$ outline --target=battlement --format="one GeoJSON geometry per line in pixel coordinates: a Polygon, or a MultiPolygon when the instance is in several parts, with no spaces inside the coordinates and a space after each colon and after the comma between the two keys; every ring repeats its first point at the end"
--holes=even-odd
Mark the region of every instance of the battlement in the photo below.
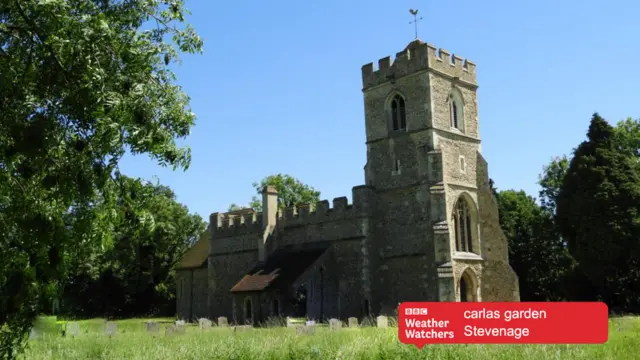
{"type": "Polygon", "coordinates": [[[411,42],[403,51],[397,53],[394,61],[390,56],[379,59],[377,69],[374,68],[374,63],[365,64],[362,68],[362,73],[363,89],[379,85],[401,77],[410,74],[423,70],[431,70],[451,77],[455,77],[461,80],[472,84],[476,84],[476,67],[475,63],[454,54],[442,48],[438,49],[434,46],[418,40],[411,42]]]}
{"type": "MultiPolygon", "coordinates": [[[[279,227],[285,227],[297,225],[327,222],[353,217],[362,216],[370,209],[372,190],[369,186],[357,186],[352,189],[353,202],[349,205],[347,197],[339,197],[332,200],[332,207],[327,199],[314,204],[306,204],[278,210],[277,221],[279,227]]],[[[262,213],[252,213],[237,215],[230,213],[215,213],[211,215],[210,221],[215,239],[254,233],[258,234],[263,232],[263,220],[262,213]]]]}

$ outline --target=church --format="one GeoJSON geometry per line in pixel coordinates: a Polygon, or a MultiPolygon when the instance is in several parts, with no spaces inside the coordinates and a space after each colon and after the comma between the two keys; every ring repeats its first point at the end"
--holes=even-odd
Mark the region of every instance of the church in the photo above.
{"type": "Polygon", "coordinates": [[[477,97],[476,64],[416,38],[393,58],[389,56],[361,67],[366,138],[367,160],[364,170],[364,184],[352,188],[351,202],[345,197],[287,209],[278,209],[276,188],[264,187],[262,194],[262,212],[256,213],[250,209],[211,215],[208,231],[182,258],[176,269],[177,316],[187,320],[224,316],[236,324],[258,324],[272,317],[294,316],[317,320],[396,314],[399,303],[407,301],[519,301],[518,278],[509,264],[507,240],[500,227],[496,200],[490,189],[487,163],[481,153],[477,97]]]}

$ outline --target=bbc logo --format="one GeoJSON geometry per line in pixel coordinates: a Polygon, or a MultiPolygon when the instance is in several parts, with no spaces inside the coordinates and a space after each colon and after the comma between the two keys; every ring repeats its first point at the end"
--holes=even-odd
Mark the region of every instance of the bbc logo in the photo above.
{"type": "Polygon", "coordinates": [[[406,308],[405,311],[405,315],[427,315],[428,313],[428,309],[426,308],[406,308]]]}

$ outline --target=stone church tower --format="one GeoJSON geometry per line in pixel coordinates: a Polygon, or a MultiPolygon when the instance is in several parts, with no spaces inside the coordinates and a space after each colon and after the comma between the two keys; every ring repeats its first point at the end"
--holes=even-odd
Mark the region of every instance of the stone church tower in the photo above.
{"type": "Polygon", "coordinates": [[[263,213],[257,213],[250,209],[211,215],[208,233],[185,254],[177,269],[177,316],[187,319],[224,316],[233,322],[254,324],[272,316],[291,316],[318,319],[394,315],[399,303],[407,301],[519,301],[518,278],[508,263],[508,243],[499,225],[497,202],[490,190],[487,163],[481,155],[475,64],[416,39],[393,59],[386,57],[362,67],[367,159],[364,184],[352,189],[352,204],[342,197],[313,204],[284,209],[279,207],[276,189],[268,186],[263,191],[263,213]]]}
{"type": "Polygon", "coordinates": [[[422,288],[421,298],[439,301],[519,301],[518,279],[508,263],[507,241],[499,226],[496,200],[491,193],[486,162],[481,155],[475,63],[415,39],[392,61],[390,57],[379,59],[376,71],[372,62],[362,67],[366,130],[367,158],[365,182],[377,190],[377,242],[381,257],[378,289],[382,289],[377,296],[390,306],[395,299],[417,298],[413,288],[422,288]]]}

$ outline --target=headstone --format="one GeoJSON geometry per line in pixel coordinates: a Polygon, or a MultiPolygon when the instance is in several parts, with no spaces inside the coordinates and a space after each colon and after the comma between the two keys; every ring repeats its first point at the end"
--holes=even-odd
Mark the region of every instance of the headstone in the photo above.
{"type": "Polygon", "coordinates": [[[286,326],[289,327],[293,327],[294,325],[294,324],[293,320],[289,317],[287,317],[286,320],[286,326]]]}
{"type": "Polygon", "coordinates": [[[358,319],[355,317],[352,317],[348,318],[348,324],[349,328],[357,328],[358,326],[358,319]]]}
{"type": "Polygon", "coordinates": [[[176,325],[169,325],[165,327],[165,335],[168,336],[173,334],[177,332],[176,329],[176,325]]]}
{"type": "Polygon", "coordinates": [[[251,325],[242,325],[240,326],[236,326],[233,328],[234,332],[240,332],[247,331],[253,329],[253,326],[251,325]]]}
{"type": "Polygon", "coordinates": [[[117,331],[117,323],[115,322],[107,322],[106,324],[105,333],[110,337],[115,335],[117,331]]]}
{"type": "Polygon", "coordinates": [[[66,329],[66,335],[69,336],[78,336],[80,333],[80,328],[79,323],[74,323],[68,323],[66,329]]]}
{"type": "Polygon", "coordinates": [[[208,319],[204,318],[200,318],[202,319],[199,319],[199,325],[200,329],[208,329],[212,327],[212,321],[208,319]]]}
{"type": "Polygon", "coordinates": [[[159,333],[160,329],[159,325],[157,322],[153,321],[147,321],[145,324],[146,330],[151,333],[159,333]]]}
{"type": "Polygon", "coordinates": [[[218,326],[221,327],[227,327],[228,325],[228,321],[226,317],[219,317],[218,320],[218,326]]]}
{"type": "Polygon", "coordinates": [[[388,328],[388,320],[386,316],[381,315],[377,317],[377,327],[380,328],[388,328]]]}
{"type": "Polygon", "coordinates": [[[306,321],[305,325],[308,326],[312,326],[316,325],[316,322],[312,320],[310,321],[306,321]]]}
{"type": "Polygon", "coordinates": [[[34,328],[33,328],[30,330],[29,339],[36,339],[40,337],[40,333],[34,328]]]}
{"type": "Polygon", "coordinates": [[[317,327],[314,325],[308,325],[304,326],[300,325],[298,326],[296,326],[296,334],[299,335],[312,335],[316,333],[316,331],[317,327]]]}
{"type": "Polygon", "coordinates": [[[184,326],[186,324],[184,320],[176,320],[175,323],[176,326],[184,326]]]}
{"type": "Polygon", "coordinates": [[[333,331],[336,331],[342,328],[342,322],[338,319],[330,319],[329,322],[329,329],[333,331]]]}
{"type": "Polygon", "coordinates": [[[174,325],[174,329],[176,333],[183,334],[187,333],[186,332],[186,326],[183,322],[183,324],[178,324],[174,325]]]}

